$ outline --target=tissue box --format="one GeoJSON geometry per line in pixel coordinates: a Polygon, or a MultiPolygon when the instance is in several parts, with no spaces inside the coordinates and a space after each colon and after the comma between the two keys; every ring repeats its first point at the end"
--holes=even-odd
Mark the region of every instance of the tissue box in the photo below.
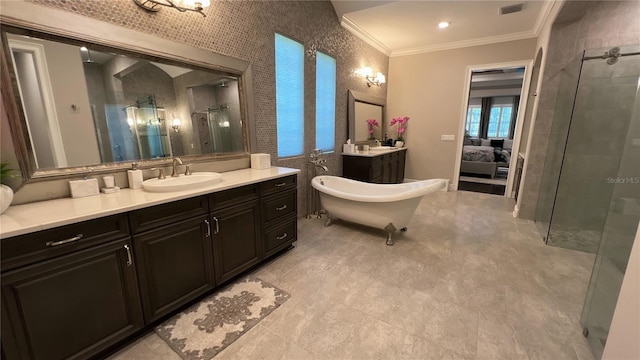
{"type": "Polygon", "coordinates": [[[85,197],[88,196],[97,195],[100,193],[99,189],[98,180],[94,178],[90,179],[76,180],[69,181],[70,191],[73,198],[85,197]]]}
{"type": "Polygon", "coordinates": [[[355,144],[343,144],[343,153],[354,153],[355,151],[355,144]]]}
{"type": "Polygon", "coordinates": [[[270,154],[260,153],[256,153],[258,154],[251,154],[251,168],[260,170],[263,169],[269,169],[271,166],[270,158],[270,154]]]}

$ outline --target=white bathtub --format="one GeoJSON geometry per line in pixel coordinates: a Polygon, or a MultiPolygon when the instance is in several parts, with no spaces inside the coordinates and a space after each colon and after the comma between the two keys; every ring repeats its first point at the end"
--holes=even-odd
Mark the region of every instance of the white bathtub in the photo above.
{"type": "Polygon", "coordinates": [[[331,224],[331,219],[337,218],[373,227],[384,229],[388,234],[387,245],[393,245],[393,235],[398,228],[404,230],[411,219],[419,203],[424,195],[444,189],[447,183],[446,179],[435,179],[397,184],[375,184],[362,182],[334,176],[317,176],[312,179],[312,186],[319,191],[322,207],[328,214],[327,226],[331,224]]]}

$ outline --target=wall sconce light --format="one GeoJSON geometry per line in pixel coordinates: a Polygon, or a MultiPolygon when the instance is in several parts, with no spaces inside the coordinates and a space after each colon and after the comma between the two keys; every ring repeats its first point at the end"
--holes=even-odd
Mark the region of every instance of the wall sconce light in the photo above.
{"type": "Polygon", "coordinates": [[[178,133],[180,132],[181,120],[177,118],[174,118],[171,125],[173,129],[176,133],[178,133]]]}
{"type": "Polygon", "coordinates": [[[378,71],[375,77],[373,75],[373,71],[371,67],[364,67],[362,68],[357,70],[356,73],[366,78],[367,82],[367,84],[370,88],[372,85],[381,86],[382,86],[382,84],[386,83],[386,79],[385,75],[378,71]]]}
{"type": "Polygon", "coordinates": [[[149,12],[156,12],[160,9],[158,6],[170,7],[175,9],[181,12],[192,11],[200,13],[204,18],[207,15],[203,13],[203,9],[210,6],[210,0],[133,0],[135,4],[149,12]],[[181,5],[187,5],[185,6],[179,6],[181,5]]]}

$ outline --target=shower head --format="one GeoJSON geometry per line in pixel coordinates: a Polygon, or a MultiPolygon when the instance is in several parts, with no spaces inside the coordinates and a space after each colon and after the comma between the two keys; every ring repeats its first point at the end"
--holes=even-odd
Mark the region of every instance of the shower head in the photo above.
{"type": "Polygon", "coordinates": [[[223,79],[222,79],[221,84],[220,83],[219,87],[224,88],[228,87],[229,86],[225,84],[225,80],[223,79]]]}

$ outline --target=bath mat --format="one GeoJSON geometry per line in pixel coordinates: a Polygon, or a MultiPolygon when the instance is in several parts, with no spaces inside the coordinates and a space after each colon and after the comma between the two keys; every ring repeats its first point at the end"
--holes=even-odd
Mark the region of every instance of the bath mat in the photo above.
{"type": "Polygon", "coordinates": [[[207,360],[212,358],[250,329],[289,298],[289,294],[257,278],[246,277],[226,287],[176,315],[157,327],[155,331],[183,360],[207,360]]]}

